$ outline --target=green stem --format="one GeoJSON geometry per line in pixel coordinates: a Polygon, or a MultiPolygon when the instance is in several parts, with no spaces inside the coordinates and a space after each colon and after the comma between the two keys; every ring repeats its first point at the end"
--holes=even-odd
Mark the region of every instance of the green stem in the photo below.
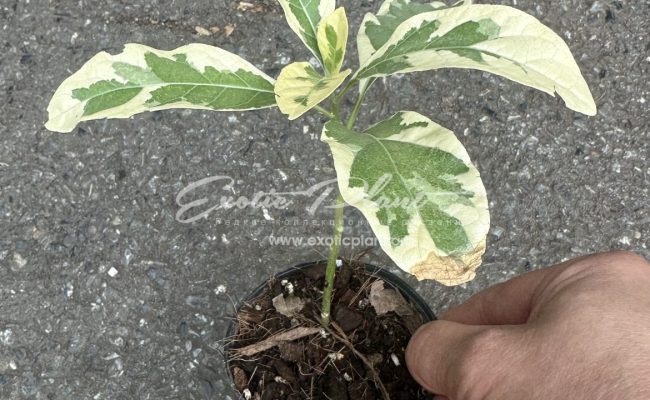
{"type": "Polygon", "coordinates": [[[347,127],[348,129],[352,129],[357,118],[358,114],[360,110],[367,91],[372,82],[370,82],[358,96],[355,105],[347,123],[347,127]]]}
{"type": "MultiPolygon", "coordinates": [[[[325,277],[325,286],[323,294],[321,314],[321,324],[326,327],[330,324],[331,316],[331,307],[333,296],[334,284],[336,273],[336,263],[339,251],[343,230],[343,213],[345,202],[340,193],[337,196],[336,204],[333,235],[328,258],[325,277]]],[[[358,97],[353,110],[347,123],[349,130],[354,125],[369,84],[358,97]]],[[[332,103],[333,111],[336,118],[339,118],[339,106],[341,99],[357,80],[353,80],[335,97],[332,103]]]]}
{"type": "Polygon", "coordinates": [[[342,99],[345,95],[358,81],[355,79],[349,81],[343,89],[336,95],[334,97],[332,101],[332,109],[334,114],[336,118],[340,119],[340,113],[339,111],[340,107],[340,103],[342,99]]]}
{"type": "Polygon", "coordinates": [[[330,248],[325,277],[326,281],[322,301],[321,322],[323,326],[328,326],[330,322],[331,312],[331,308],[336,270],[337,266],[336,265],[343,229],[343,212],[345,203],[340,193],[337,197],[334,224],[334,231],[332,237],[332,241],[330,248]]]}
{"type": "Polygon", "coordinates": [[[336,94],[334,97],[333,95],[331,102],[331,106],[332,112],[337,120],[340,120],[340,110],[339,112],[340,104],[340,98],[336,94]]]}
{"type": "Polygon", "coordinates": [[[358,81],[357,79],[353,79],[349,81],[348,82],[346,85],[336,97],[338,101],[355,85],[358,81]]]}
{"type": "Polygon", "coordinates": [[[322,107],[322,106],[317,105],[313,108],[317,111],[326,116],[330,118],[334,118],[334,114],[322,107]]]}

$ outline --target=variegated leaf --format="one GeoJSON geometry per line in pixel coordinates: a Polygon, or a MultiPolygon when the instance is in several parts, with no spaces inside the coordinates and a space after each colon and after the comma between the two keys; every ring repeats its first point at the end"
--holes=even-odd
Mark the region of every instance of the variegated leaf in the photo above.
{"type": "Polygon", "coordinates": [[[274,80],[252,65],[236,55],[215,47],[199,44],[191,44],[168,52],[137,44],[127,44],[122,53],[115,55],[102,52],[91,59],[77,72],[64,81],[56,91],[48,107],[49,119],[46,126],[50,131],[71,132],[80,121],[108,118],[127,118],[141,112],[177,108],[216,110],[246,110],[263,108],[275,105],[274,80]]]}
{"type": "Polygon", "coordinates": [[[275,88],[276,100],[280,110],[292,120],[297,118],[320,103],[332,94],[352,71],[348,70],[332,76],[323,76],[316,71],[308,62],[300,62],[298,63],[293,63],[283,68],[278,78],[275,88]]]}
{"type": "Polygon", "coordinates": [[[348,23],[344,8],[338,8],[321,22],[318,28],[318,42],[320,53],[323,58],[324,68],[327,75],[337,75],[341,69],[344,59],[348,36],[348,23]]]}
{"type": "Polygon", "coordinates": [[[321,21],[335,11],[335,0],[279,0],[290,28],[296,33],[307,47],[321,63],[323,65],[323,58],[319,49],[317,37],[318,27],[321,21]]]}
{"type": "MultiPolygon", "coordinates": [[[[415,15],[447,7],[445,3],[439,1],[435,1],[431,3],[423,3],[411,2],[411,0],[385,0],[376,15],[371,13],[366,14],[357,35],[357,43],[360,65],[364,65],[370,57],[373,54],[385,44],[398,26],[403,22],[415,15]]],[[[359,91],[364,92],[373,82],[375,78],[365,78],[360,81],[359,91]]]]}
{"type": "Polygon", "coordinates": [[[331,149],[338,178],[339,189],[345,201],[360,210],[368,220],[384,251],[403,269],[421,279],[434,279],[446,285],[460,284],[474,278],[476,268],[480,265],[489,226],[489,215],[486,193],[478,171],[472,164],[465,149],[452,132],[436,124],[427,118],[414,112],[400,112],[359,134],[351,131],[336,120],[327,122],[321,139],[328,143],[331,149]]]}
{"type": "Polygon", "coordinates": [[[358,48],[360,65],[364,65],[371,55],[385,44],[399,25],[403,22],[412,17],[421,13],[428,12],[447,7],[444,2],[436,1],[429,3],[425,3],[411,2],[411,0],[385,0],[377,14],[366,14],[361,24],[357,37],[357,44],[358,48]]]}
{"type": "Polygon", "coordinates": [[[596,114],[596,106],[586,83],[568,47],[562,39],[550,29],[528,14],[510,7],[497,5],[465,5],[457,7],[423,13],[409,18],[398,27],[387,42],[369,58],[356,75],[358,79],[385,76],[392,74],[446,68],[471,68],[494,73],[553,95],[557,92],[571,109],[589,115],[596,114]]]}

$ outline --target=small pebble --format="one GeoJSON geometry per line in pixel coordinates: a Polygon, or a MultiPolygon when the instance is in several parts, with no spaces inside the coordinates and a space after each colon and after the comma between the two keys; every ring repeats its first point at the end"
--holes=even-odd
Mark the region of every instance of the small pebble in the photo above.
{"type": "Polygon", "coordinates": [[[70,298],[72,297],[74,292],[74,288],[73,284],[69,282],[64,286],[64,293],[65,297],[70,298]]]}
{"type": "Polygon", "coordinates": [[[214,290],[215,294],[218,295],[225,293],[226,293],[227,289],[228,288],[224,285],[222,284],[218,286],[214,290]]]}
{"type": "Polygon", "coordinates": [[[0,341],[3,345],[8,346],[12,345],[14,341],[13,338],[13,332],[11,329],[7,328],[2,331],[0,331],[0,341]]]}
{"type": "Polygon", "coordinates": [[[498,239],[502,236],[505,230],[502,227],[498,226],[494,226],[494,227],[492,230],[492,234],[498,239]]]}
{"type": "Polygon", "coordinates": [[[123,261],[124,266],[127,267],[129,266],[131,261],[133,260],[134,256],[131,250],[130,249],[126,249],[124,252],[123,261]]]}
{"type": "Polygon", "coordinates": [[[27,262],[28,261],[24,259],[21,254],[17,253],[14,253],[14,257],[13,258],[15,263],[18,267],[19,268],[23,268],[26,264],[27,262]]]}
{"type": "Polygon", "coordinates": [[[391,353],[391,359],[395,366],[400,366],[400,362],[398,357],[393,353],[391,353]]]}

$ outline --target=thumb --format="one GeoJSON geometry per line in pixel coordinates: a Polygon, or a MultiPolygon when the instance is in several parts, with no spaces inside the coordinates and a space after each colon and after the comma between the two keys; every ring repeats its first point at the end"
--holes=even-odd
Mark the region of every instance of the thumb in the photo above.
{"type": "Polygon", "coordinates": [[[470,398],[484,398],[484,392],[495,382],[495,365],[512,367],[512,363],[504,360],[505,349],[512,346],[512,342],[507,337],[511,333],[499,327],[466,325],[454,322],[440,320],[431,322],[421,327],[412,337],[406,351],[406,363],[414,379],[428,391],[452,400],[470,398]]]}

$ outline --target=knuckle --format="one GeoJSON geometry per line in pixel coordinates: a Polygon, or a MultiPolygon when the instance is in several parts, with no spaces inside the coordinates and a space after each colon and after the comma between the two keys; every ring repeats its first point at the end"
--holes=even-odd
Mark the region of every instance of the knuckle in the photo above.
{"type": "Polygon", "coordinates": [[[648,271],[649,265],[645,258],[631,251],[618,250],[595,255],[586,260],[585,267],[590,272],[601,272],[606,273],[613,272],[617,274],[634,274],[640,271],[648,271]]]}
{"type": "Polygon", "coordinates": [[[563,279],[579,277],[595,274],[602,275],[608,275],[612,273],[617,275],[622,274],[634,274],[639,271],[647,271],[650,273],[649,265],[645,258],[631,251],[619,250],[595,254],[583,258],[567,267],[559,277],[563,279]]]}
{"type": "Polygon", "coordinates": [[[467,339],[461,354],[461,361],[457,366],[458,370],[454,375],[462,378],[456,384],[458,398],[470,400],[479,399],[485,399],[488,393],[492,391],[494,386],[498,383],[498,374],[494,373],[497,366],[503,364],[504,349],[512,346],[512,342],[508,337],[508,333],[504,330],[497,327],[491,327],[473,335],[467,339]]]}
{"type": "Polygon", "coordinates": [[[499,352],[505,339],[505,332],[501,329],[497,327],[490,327],[473,335],[467,339],[463,355],[467,363],[475,365],[485,363],[491,361],[494,354],[499,352]]]}
{"type": "Polygon", "coordinates": [[[606,262],[611,263],[623,263],[638,264],[642,263],[647,264],[647,261],[640,255],[634,252],[626,250],[617,250],[594,255],[594,257],[601,259],[606,262]]]}

